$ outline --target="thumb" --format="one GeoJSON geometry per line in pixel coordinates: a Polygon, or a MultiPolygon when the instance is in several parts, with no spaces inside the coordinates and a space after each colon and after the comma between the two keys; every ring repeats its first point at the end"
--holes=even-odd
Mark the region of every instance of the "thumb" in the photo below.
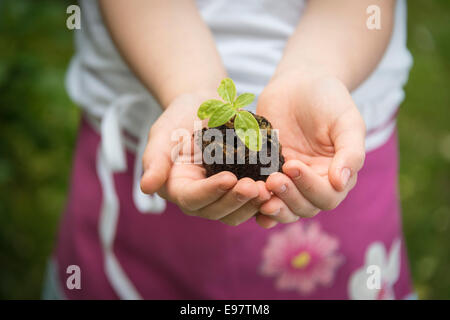
{"type": "Polygon", "coordinates": [[[345,113],[337,120],[332,130],[331,136],[335,149],[335,153],[328,171],[328,176],[331,183],[337,191],[344,191],[351,177],[359,171],[363,165],[365,157],[365,125],[358,111],[354,110],[351,114],[345,113]]]}
{"type": "Polygon", "coordinates": [[[156,134],[151,131],[146,148],[143,155],[143,166],[144,172],[140,184],[142,192],[149,194],[157,192],[165,183],[168,178],[172,164],[171,155],[172,143],[168,143],[166,138],[161,134],[156,134]]]}

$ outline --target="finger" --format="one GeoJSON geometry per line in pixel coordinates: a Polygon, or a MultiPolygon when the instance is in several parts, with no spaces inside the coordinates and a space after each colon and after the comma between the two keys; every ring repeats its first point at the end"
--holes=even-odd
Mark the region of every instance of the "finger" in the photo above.
{"type": "Polygon", "coordinates": [[[255,181],[249,178],[244,178],[239,180],[234,187],[219,199],[211,204],[197,211],[196,215],[209,219],[214,220],[218,220],[235,211],[244,205],[249,201],[257,197],[258,195],[258,189],[256,185],[255,181]]]}
{"type": "Polygon", "coordinates": [[[291,223],[297,221],[299,218],[299,216],[295,215],[286,205],[283,201],[276,196],[272,196],[272,198],[260,207],[260,212],[278,222],[283,223],[291,223]]]}
{"type": "Polygon", "coordinates": [[[364,122],[358,112],[355,109],[355,111],[344,113],[336,122],[331,131],[331,138],[334,144],[335,152],[333,159],[328,172],[330,182],[337,191],[343,191],[352,176],[358,172],[362,168],[365,157],[365,127],[364,122]]]}
{"type": "Polygon", "coordinates": [[[263,203],[267,201],[271,198],[271,193],[267,190],[265,182],[258,180],[260,181],[256,181],[256,183],[258,187],[259,193],[258,200],[254,200],[257,201],[260,205],[263,203]]]}
{"type": "Polygon", "coordinates": [[[167,138],[161,132],[157,133],[151,130],[146,148],[143,155],[143,165],[144,173],[141,179],[140,186],[142,191],[147,194],[155,193],[166,181],[169,175],[170,170],[172,166],[172,162],[170,154],[173,145],[167,142],[167,138]]]}
{"type": "MultiPolygon", "coordinates": [[[[290,160],[283,165],[283,172],[290,177],[298,189],[306,199],[307,199],[316,207],[322,210],[331,210],[337,207],[338,204],[345,198],[346,192],[337,192],[328,181],[328,178],[323,178],[302,162],[298,160],[290,160]]],[[[348,192],[357,177],[352,177],[346,191],[348,192]]]]}
{"type": "Polygon", "coordinates": [[[313,205],[301,194],[297,187],[289,177],[284,174],[278,172],[270,175],[266,182],[267,189],[272,192],[286,204],[290,210],[290,211],[299,216],[305,218],[310,218],[316,215],[320,210],[313,205]]]}
{"type": "Polygon", "coordinates": [[[269,229],[275,227],[278,223],[277,221],[272,219],[271,217],[261,214],[257,214],[255,219],[256,219],[257,224],[266,229],[269,229]]]}
{"type": "MultiPolygon", "coordinates": [[[[237,184],[237,179],[235,175],[228,171],[224,171],[207,178],[203,179],[194,180],[190,178],[175,179],[169,182],[167,188],[169,194],[174,195],[175,201],[182,209],[193,212],[210,204],[219,199],[237,184]]],[[[187,166],[182,164],[179,165],[175,164],[173,168],[174,173],[172,174],[176,175],[178,170],[183,171],[194,165],[187,166]]]]}
{"type": "Polygon", "coordinates": [[[258,211],[260,206],[271,198],[269,191],[267,190],[263,181],[257,181],[256,184],[258,191],[259,195],[255,198],[251,200],[235,211],[220,219],[220,221],[228,225],[232,226],[236,226],[241,224],[249,219],[255,215],[258,211]]]}

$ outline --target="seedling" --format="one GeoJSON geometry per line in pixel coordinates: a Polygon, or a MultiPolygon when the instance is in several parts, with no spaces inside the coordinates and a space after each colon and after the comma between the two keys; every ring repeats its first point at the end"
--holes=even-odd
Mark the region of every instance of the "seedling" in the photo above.
{"type": "Polygon", "coordinates": [[[208,177],[222,171],[230,171],[239,179],[247,177],[257,180],[266,181],[269,174],[276,171],[280,172],[284,161],[276,132],[266,118],[242,109],[254,101],[255,95],[247,92],[236,97],[236,87],[231,79],[227,78],[221,81],[218,92],[222,100],[208,100],[201,104],[197,113],[200,119],[208,119],[208,128],[202,128],[200,137],[214,135],[218,132],[229,139],[230,129],[235,132],[231,140],[218,138],[213,140],[208,138],[197,140],[202,149],[203,166],[206,170],[206,176],[208,177]],[[213,154],[213,160],[218,156],[219,161],[210,161],[213,154]]]}
{"type": "Polygon", "coordinates": [[[242,109],[251,104],[255,98],[255,95],[251,93],[244,93],[236,97],[236,86],[231,78],[226,78],[221,81],[218,92],[223,101],[213,99],[205,101],[199,108],[197,114],[200,119],[209,119],[208,124],[210,128],[218,127],[226,123],[234,117],[234,127],[236,134],[246,146],[248,148],[253,151],[261,151],[262,141],[260,128],[257,119],[249,112],[242,109]]]}

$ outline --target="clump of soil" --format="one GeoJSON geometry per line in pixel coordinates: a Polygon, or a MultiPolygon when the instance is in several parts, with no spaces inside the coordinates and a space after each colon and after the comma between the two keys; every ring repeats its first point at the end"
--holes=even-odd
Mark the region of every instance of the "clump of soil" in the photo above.
{"type": "MultiPolygon", "coordinates": [[[[202,149],[203,165],[206,170],[206,177],[211,176],[222,171],[230,171],[239,179],[246,177],[252,178],[254,181],[260,180],[265,181],[270,173],[276,172],[280,172],[285,160],[282,155],[281,144],[279,144],[278,137],[272,130],[272,126],[268,120],[261,116],[253,114],[259,125],[261,130],[266,129],[267,135],[262,135],[262,148],[259,152],[249,150],[241,140],[237,136],[234,131],[234,117],[223,125],[215,128],[202,128],[202,137],[210,130],[215,129],[220,130],[223,136],[223,141],[216,141],[212,137],[210,142],[206,139],[197,139],[197,143],[202,149]],[[205,150],[210,144],[214,144],[215,150],[220,150],[223,155],[223,163],[215,163],[209,164],[204,160],[205,150]],[[277,144],[273,146],[278,146],[278,157],[274,156],[272,160],[272,144],[277,144]],[[233,144],[227,143],[225,136],[232,132],[234,136],[232,140],[233,144]],[[256,162],[250,163],[250,152],[256,153],[256,162]],[[268,168],[274,166],[269,173],[262,175],[261,168],[268,168]],[[233,159],[232,164],[226,164],[226,156],[233,159]],[[265,158],[266,164],[260,163],[265,158]],[[269,163],[266,162],[270,159],[269,163]]],[[[214,150],[211,155],[214,157],[214,150]]]]}

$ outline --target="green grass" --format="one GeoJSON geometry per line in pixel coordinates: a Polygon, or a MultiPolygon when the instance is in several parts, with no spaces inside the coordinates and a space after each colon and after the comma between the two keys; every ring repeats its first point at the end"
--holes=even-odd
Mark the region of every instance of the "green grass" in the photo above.
{"type": "Polygon", "coordinates": [[[64,84],[65,70],[73,50],[71,34],[65,27],[66,6],[63,1],[11,1],[0,1],[0,201],[0,298],[36,298],[40,296],[42,277],[46,261],[52,249],[60,213],[64,206],[79,113],[65,93],[64,84]]]}
{"type": "Polygon", "coordinates": [[[406,89],[406,100],[402,106],[398,121],[400,137],[400,191],[402,200],[404,227],[415,285],[421,298],[450,298],[450,276],[448,272],[450,265],[450,127],[449,123],[450,103],[450,2],[444,0],[424,1],[409,1],[409,39],[408,43],[414,57],[414,64],[406,89]]]}
{"type": "MultiPolygon", "coordinates": [[[[64,87],[64,74],[73,50],[71,33],[65,26],[67,1],[0,0],[0,294],[0,298],[39,298],[46,260],[51,252],[60,214],[64,207],[79,116],[79,112],[67,96],[64,87]]],[[[401,153],[400,186],[405,231],[415,286],[421,298],[450,298],[450,178],[450,127],[448,123],[450,110],[450,0],[416,0],[409,2],[409,46],[414,57],[414,64],[406,90],[407,98],[402,106],[398,121],[401,153]]]]}

